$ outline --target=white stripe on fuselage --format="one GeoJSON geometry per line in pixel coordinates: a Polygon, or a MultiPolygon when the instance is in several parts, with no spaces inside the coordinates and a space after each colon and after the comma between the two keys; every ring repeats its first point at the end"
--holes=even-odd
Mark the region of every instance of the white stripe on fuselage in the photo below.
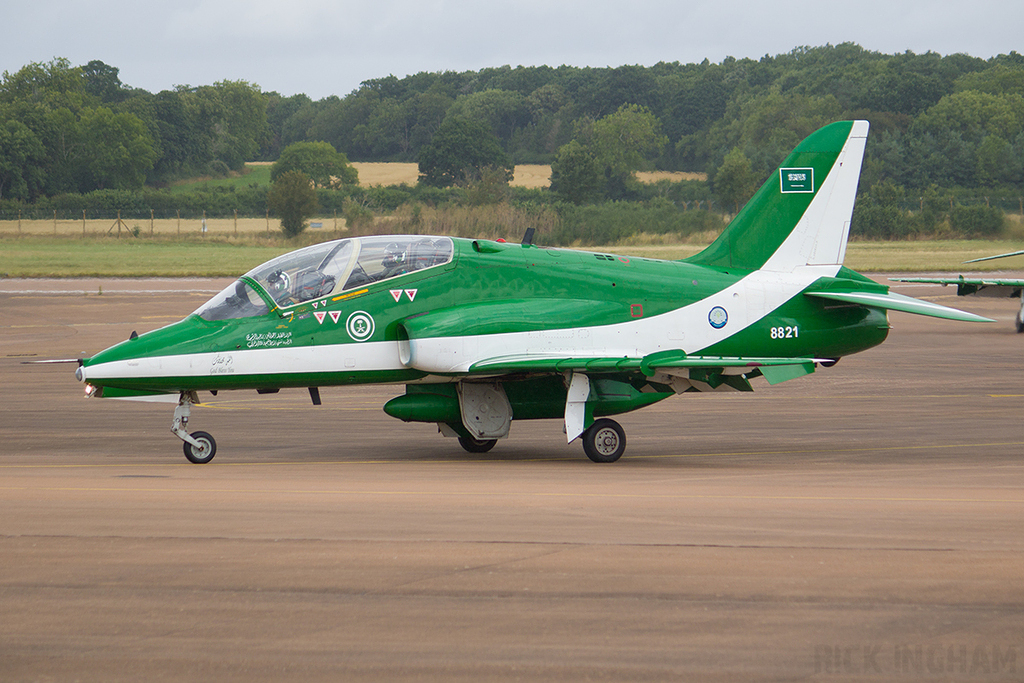
{"type": "Polygon", "coordinates": [[[757,271],[707,298],[664,314],[613,325],[484,335],[439,337],[412,340],[408,366],[429,373],[466,373],[472,365],[480,361],[497,358],[506,360],[569,356],[579,358],[641,357],[659,351],[680,349],[689,354],[695,354],[728,338],[754,324],[800,293],[820,277],[833,277],[838,271],[839,265],[826,266],[804,266],[789,274],[757,271]],[[720,305],[728,314],[728,322],[720,329],[713,328],[709,320],[710,311],[720,305]]]}
{"type": "Polygon", "coordinates": [[[314,373],[331,373],[405,369],[399,360],[397,342],[354,343],[266,349],[239,350],[229,349],[219,352],[169,355],[108,362],[85,367],[86,381],[123,378],[193,377],[238,376],[314,373]]]}

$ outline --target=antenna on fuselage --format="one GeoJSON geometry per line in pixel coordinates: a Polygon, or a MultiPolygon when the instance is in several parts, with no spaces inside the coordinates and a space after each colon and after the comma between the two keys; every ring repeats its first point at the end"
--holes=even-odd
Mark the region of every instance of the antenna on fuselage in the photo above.
{"type": "Polygon", "coordinates": [[[532,227],[526,229],[524,236],[522,240],[522,245],[532,245],[536,229],[532,227]]]}

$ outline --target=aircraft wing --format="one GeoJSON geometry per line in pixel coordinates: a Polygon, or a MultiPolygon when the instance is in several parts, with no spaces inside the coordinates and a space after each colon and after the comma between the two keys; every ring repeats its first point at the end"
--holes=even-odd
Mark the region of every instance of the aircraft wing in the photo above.
{"type": "Polygon", "coordinates": [[[956,278],[892,278],[893,281],[913,283],[920,283],[948,285],[957,285],[957,292],[958,296],[975,295],[993,297],[1007,297],[1020,298],[1024,284],[1024,280],[1020,279],[986,278],[966,278],[960,276],[956,278]]]}
{"type": "Polygon", "coordinates": [[[696,370],[757,369],[772,384],[811,373],[817,363],[831,363],[835,360],[797,357],[742,357],[690,356],[681,350],[669,350],[642,357],[586,357],[531,355],[508,355],[486,359],[473,364],[470,369],[471,374],[527,372],[546,373],[574,371],[588,373],[631,371],[639,370],[650,378],[661,371],[669,371],[688,368],[696,370]]]}
{"type": "Polygon", "coordinates": [[[994,322],[994,320],[971,313],[891,292],[847,291],[806,291],[806,296],[850,303],[887,310],[894,310],[921,315],[953,320],[973,322],[994,322]]]}

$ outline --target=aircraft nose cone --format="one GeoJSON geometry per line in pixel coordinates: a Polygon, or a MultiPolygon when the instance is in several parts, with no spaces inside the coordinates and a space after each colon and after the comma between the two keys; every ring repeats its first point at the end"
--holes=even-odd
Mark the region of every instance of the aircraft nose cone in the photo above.
{"type": "Polygon", "coordinates": [[[75,376],[78,381],[83,382],[85,381],[85,374],[84,367],[80,366],[75,370],[75,376]]]}

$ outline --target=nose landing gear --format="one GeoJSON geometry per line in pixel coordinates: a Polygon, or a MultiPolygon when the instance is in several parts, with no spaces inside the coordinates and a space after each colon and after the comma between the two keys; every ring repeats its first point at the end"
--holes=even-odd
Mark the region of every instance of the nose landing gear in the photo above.
{"type": "Polygon", "coordinates": [[[191,462],[197,464],[204,464],[210,462],[216,454],[216,443],[212,435],[204,431],[197,431],[189,434],[186,429],[190,414],[191,405],[200,403],[197,394],[193,391],[182,392],[175,410],[171,430],[174,434],[184,442],[183,447],[185,457],[191,462]]]}

